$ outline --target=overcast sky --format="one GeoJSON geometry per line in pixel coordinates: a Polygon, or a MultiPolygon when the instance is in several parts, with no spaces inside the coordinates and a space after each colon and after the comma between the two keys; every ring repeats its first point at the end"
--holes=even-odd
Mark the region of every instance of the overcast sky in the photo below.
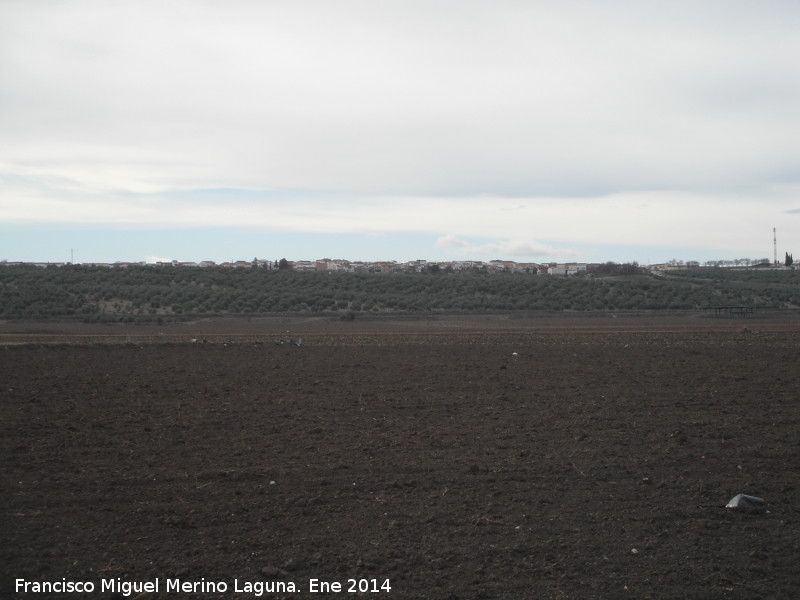
{"type": "Polygon", "coordinates": [[[800,6],[796,0],[720,1],[327,0],[245,1],[0,0],[0,259],[65,261],[74,253],[76,262],[154,259],[217,260],[264,258],[431,259],[504,259],[522,261],[667,261],[773,257],[772,229],[778,229],[778,254],[800,250],[800,6]]]}

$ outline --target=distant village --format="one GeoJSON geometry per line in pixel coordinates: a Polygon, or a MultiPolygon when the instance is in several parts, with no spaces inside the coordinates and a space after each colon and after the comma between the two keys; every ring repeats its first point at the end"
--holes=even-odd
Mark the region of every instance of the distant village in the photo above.
{"type": "MultiPolygon", "coordinates": [[[[587,269],[587,263],[520,263],[512,261],[495,260],[491,261],[437,261],[417,260],[405,262],[389,261],[356,261],[326,258],[310,261],[271,260],[255,258],[248,262],[243,260],[218,263],[211,261],[193,262],[189,261],[129,262],[100,263],[96,262],[79,263],[83,267],[112,268],[145,267],[230,268],[244,269],[248,268],[281,269],[302,272],[396,273],[433,272],[454,272],[477,271],[522,273],[535,274],[549,274],[573,275],[587,269]]],[[[67,262],[20,262],[0,261],[0,265],[30,265],[40,267],[61,267],[71,264],[67,262]]]]}
{"type": "MultiPolygon", "coordinates": [[[[499,260],[483,261],[472,260],[452,261],[437,261],[417,260],[404,262],[390,261],[378,261],[374,262],[324,258],[312,261],[290,261],[283,259],[277,261],[255,258],[250,261],[237,261],[217,263],[213,261],[190,262],[177,260],[156,262],[116,262],[112,263],[94,262],[77,263],[85,267],[117,269],[132,267],[168,267],[211,268],[215,267],[240,269],[257,268],[306,272],[377,273],[412,273],[435,272],[449,273],[466,272],[497,272],[560,276],[576,276],[601,265],[601,263],[570,262],[566,263],[546,262],[540,263],[499,260]]],[[[788,252],[785,263],[771,262],[767,259],[745,259],[708,261],[702,264],[695,261],[681,261],[673,260],[667,263],[653,264],[643,267],[656,274],[668,271],[707,267],[746,268],[797,268],[788,252]]],[[[0,266],[27,265],[42,267],[61,267],[72,264],[67,262],[14,262],[2,260],[0,266]]]]}

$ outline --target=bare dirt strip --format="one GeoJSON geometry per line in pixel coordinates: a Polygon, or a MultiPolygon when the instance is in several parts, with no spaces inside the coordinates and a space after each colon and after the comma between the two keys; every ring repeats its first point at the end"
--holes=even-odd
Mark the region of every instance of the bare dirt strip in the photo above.
{"type": "Polygon", "coordinates": [[[369,315],[348,321],[336,316],[277,315],[234,317],[216,317],[168,323],[116,324],[89,324],[78,321],[48,322],[0,321],[0,345],[31,343],[138,343],[215,342],[273,342],[290,339],[320,343],[329,335],[359,338],[363,336],[460,334],[471,335],[478,333],[558,333],[581,332],[593,333],[727,331],[800,331],[800,311],[763,311],[752,318],[712,318],[708,311],[667,313],[645,311],[624,313],[546,313],[518,316],[511,314],[467,315],[369,315]]]}

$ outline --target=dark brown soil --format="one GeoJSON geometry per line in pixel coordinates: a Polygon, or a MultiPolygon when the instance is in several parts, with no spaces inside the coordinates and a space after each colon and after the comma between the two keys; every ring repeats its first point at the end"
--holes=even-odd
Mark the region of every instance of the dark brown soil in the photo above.
{"type": "Polygon", "coordinates": [[[758,326],[713,328],[563,329],[473,326],[372,332],[367,328],[324,332],[291,324],[286,339],[302,339],[302,345],[278,344],[279,330],[264,331],[259,339],[187,329],[197,343],[35,344],[0,346],[0,402],[2,406],[2,596],[26,598],[256,598],[256,593],[236,593],[233,582],[294,582],[299,592],[264,593],[261,598],[521,599],[528,598],[799,598],[800,589],[800,330],[758,326]],[[32,582],[91,581],[94,594],[14,593],[16,579],[32,582]],[[768,514],[742,513],[719,507],[740,491],[767,499],[768,514]],[[166,592],[167,579],[185,582],[226,582],[226,593],[166,592]],[[160,582],[159,592],[100,593],[101,581],[160,582]],[[347,579],[389,580],[392,591],[361,595],[346,593],[347,579]],[[308,594],[311,578],[343,582],[342,593],[308,594]]]}

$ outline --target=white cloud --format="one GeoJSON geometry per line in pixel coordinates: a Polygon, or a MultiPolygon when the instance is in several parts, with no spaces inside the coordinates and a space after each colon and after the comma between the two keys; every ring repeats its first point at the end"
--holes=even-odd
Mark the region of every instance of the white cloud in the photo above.
{"type": "Polygon", "coordinates": [[[426,233],[440,239],[439,247],[465,257],[471,251],[486,257],[572,255],[578,246],[700,246],[745,255],[762,255],[765,239],[777,225],[786,241],[800,233],[795,217],[789,213],[795,208],[800,186],[785,186],[767,190],[769,201],[763,202],[764,195],[739,193],[711,195],[685,191],[627,192],[586,198],[466,196],[383,196],[379,198],[342,195],[263,193],[226,190],[172,194],[94,194],[64,189],[52,194],[49,189],[28,190],[23,203],[13,192],[9,197],[0,192],[0,211],[6,223],[50,223],[57,214],[59,222],[109,227],[160,228],[244,227],[252,230],[330,234],[426,233]]]}
{"type": "Polygon", "coordinates": [[[541,259],[552,257],[578,256],[577,251],[567,248],[558,248],[541,243],[534,240],[516,239],[508,239],[482,243],[478,244],[469,242],[449,233],[437,239],[437,245],[458,256],[480,259],[506,257],[519,257],[541,259]]]}

